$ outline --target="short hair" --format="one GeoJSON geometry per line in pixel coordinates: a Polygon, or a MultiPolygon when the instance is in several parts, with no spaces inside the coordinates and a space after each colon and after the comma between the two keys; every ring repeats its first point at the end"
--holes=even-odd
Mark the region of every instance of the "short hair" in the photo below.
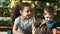
{"type": "Polygon", "coordinates": [[[53,16],[55,11],[54,7],[50,6],[46,6],[48,7],[44,8],[44,11],[46,11],[50,14],[53,14],[53,16]]]}

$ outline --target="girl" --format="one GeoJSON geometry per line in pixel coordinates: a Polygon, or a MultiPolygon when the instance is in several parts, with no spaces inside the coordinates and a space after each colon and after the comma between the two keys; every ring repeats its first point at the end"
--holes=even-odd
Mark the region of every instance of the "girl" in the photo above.
{"type": "Polygon", "coordinates": [[[12,19],[13,24],[14,22],[13,29],[13,33],[16,34],[31,34],[32,29],[31,26],[34,22],[34,20],[35,19],[31,18],[31,5],[30,4],[25,2],[26,3],[21,3],[15,7],[14,12],[12,19]]]}

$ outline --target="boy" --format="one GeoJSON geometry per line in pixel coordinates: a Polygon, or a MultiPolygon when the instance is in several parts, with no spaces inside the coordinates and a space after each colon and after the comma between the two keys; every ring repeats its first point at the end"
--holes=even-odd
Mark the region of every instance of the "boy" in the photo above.
{"type": "MultiPolygon", "coordinates": [[[[55,27],[56,29],[55,25],[56,23],[53,19],[55,14],[54,13],[55,11],[53,7],[49,6],[45,8],[44,9],[44,14],[43,14],[45,19],[40,20],[39,22],[40,32],[38,33],[43,34],[56,34],[56,30],[55,27]]],[[[36,33],[37,31],[37,29],[35,28],[36,33]]],[[[36,26],[36,25],[35,24],[35,26],[36,26]]]]}
{"type": "Polygon", "coordinates": [[[56,34],[56,28],[55,30],[56,26],[56,22],[53,20],[55,13],[54,15],[55,10],[54,7],[49,6],[45,8],[44,11],[44,18],[46,19],[42,19],[44,20],[39,23],[41,23],[40,26],[41,27],[45,26],[43,25],[46,24],[49,29],[52,30],[53,34],[56,34]]]}

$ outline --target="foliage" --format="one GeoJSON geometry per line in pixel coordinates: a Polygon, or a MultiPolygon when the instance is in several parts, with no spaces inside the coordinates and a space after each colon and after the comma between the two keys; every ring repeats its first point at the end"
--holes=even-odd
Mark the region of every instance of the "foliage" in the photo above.
{"type": "Polygon", "coordinates": [[[10,20],[4,21],[6,20],[1,19],[3,20],[0,20],[0,26],[11,26],[10,20]]]}
{"type": "Polygon", "coordinates": [[[10,17],[0,17],[0,26],[11,26],[10,17]]]}

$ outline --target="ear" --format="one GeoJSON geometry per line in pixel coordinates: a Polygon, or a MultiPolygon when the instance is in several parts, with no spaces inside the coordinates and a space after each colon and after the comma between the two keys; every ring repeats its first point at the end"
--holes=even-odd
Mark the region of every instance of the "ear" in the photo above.
{"type": "Polygon", "coordinates": [[[22,10],[19,10],[19,13],[22,14],[22,10]]]}
{"type": "Polygon", "coordinates": [[[42,15],[45,17],[45,14],[42,15]]]}

